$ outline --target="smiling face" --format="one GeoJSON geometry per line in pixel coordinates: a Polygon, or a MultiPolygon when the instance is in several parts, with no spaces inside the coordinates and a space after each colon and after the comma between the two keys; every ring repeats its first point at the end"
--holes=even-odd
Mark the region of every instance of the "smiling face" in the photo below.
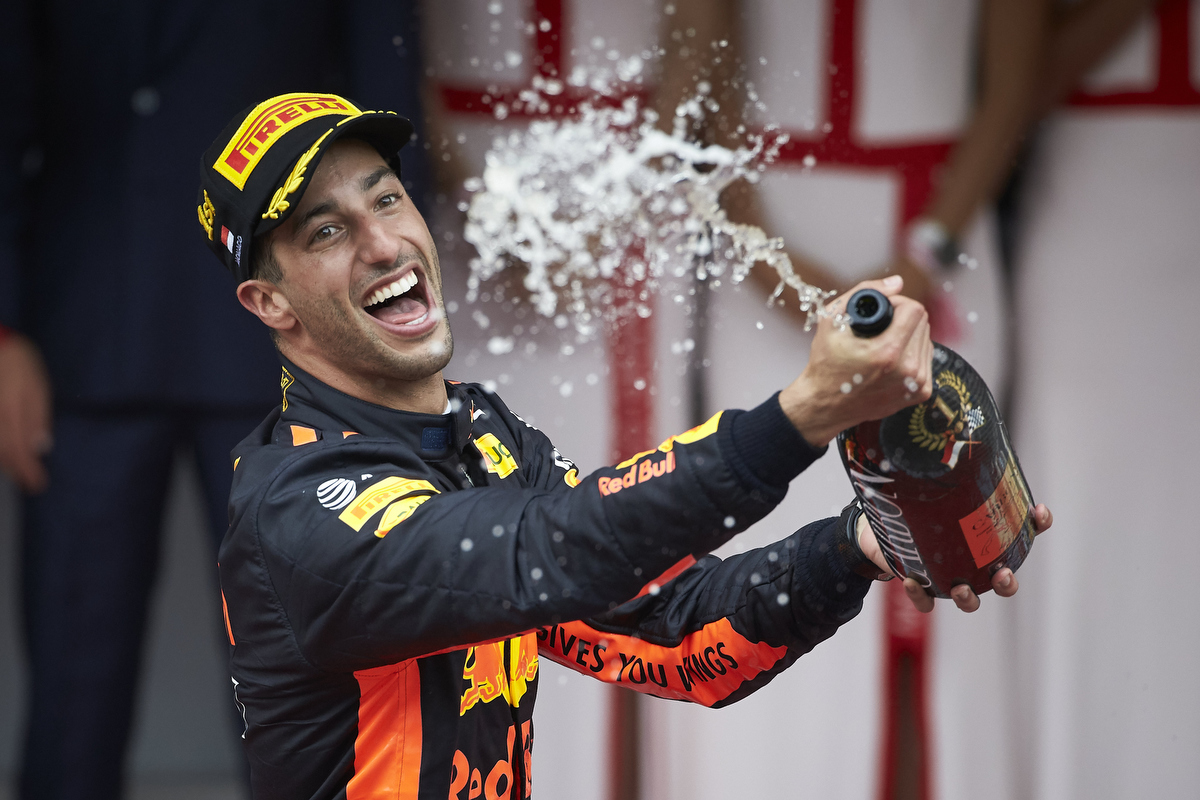
{"type": "Polygon", "coordinates": [[[440,373],[452,355],[452,340],[442,301],[440,267],[431,235],[398,178],[375,149],[361,140],[347,139],[333,143],[324,154],[300,202],[288,219],[256,246],[270,247],[283,279],[275,283],[255,279],[239,285],[239,300],[276,332],[281,352],[315,377],[354,396],[390,406],[441,413],[445,395],[440,373]]]}

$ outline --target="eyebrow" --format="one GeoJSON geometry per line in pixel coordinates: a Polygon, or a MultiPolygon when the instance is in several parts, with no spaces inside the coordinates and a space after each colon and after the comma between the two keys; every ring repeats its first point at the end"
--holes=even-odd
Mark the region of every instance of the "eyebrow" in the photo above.
{"type": "MultiPolygon", "coordinates": [[[[297,237],[314,218],[323,214],[336,211],[338,207],[334,201],[328,201],[316,205],[303,214],[295,223],[293,230],[293,238],[297,237]]],[[[399,179],[394,169],[388,166],[381,166],[360,180],[359,184],[361,192],[367,192],[378,184],[381,180],[390,175],[399,179]]]]}
{"type": "Polygon", "coordinates": [[[307,226],[312,219],[320,215],[337,210],[337,204],[332,201],[327,201],[316,205],[303,214],[296,222],[293,229],[293,239],[297,237],[307,226]]]}
{"type": "Polygon", "coordinates": [[[361,191],[366,192],[373,188],[385,177],[390,175],[398,178],[394,169],[389,166],[381,166],[368,175],[361,179],[360,184],[361,191]]]}

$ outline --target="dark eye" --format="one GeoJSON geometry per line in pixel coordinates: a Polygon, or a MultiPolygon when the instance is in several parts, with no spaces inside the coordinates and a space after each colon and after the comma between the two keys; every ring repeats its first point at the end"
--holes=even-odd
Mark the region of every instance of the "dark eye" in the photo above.
{"type": "Polygon", "coordinates": [[[400,196],[396,193],[389,193],[379,199],[378,204],[381,207],[386,207],[394,205],[400,202],[400,196]]]}
{"type": "Polygon", "coordinates": [[[323,241],[331,237],[336,232],[336,228],[332,225],[324,225],[315,231],[313,238],[313,242],[318,242],[323,241]]]}

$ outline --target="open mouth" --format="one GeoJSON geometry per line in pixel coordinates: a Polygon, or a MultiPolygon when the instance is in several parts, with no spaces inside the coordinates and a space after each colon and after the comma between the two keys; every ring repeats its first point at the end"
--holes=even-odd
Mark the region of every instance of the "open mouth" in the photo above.
{"type": "Polygon", "coordinates": [[[413,269],[388,283],[376,287],[366,298],[365,311],[388,328],[407,333],[422,332],[426,324],[432,322],[431,305],[425,281],[417,269],[413,269]]]}

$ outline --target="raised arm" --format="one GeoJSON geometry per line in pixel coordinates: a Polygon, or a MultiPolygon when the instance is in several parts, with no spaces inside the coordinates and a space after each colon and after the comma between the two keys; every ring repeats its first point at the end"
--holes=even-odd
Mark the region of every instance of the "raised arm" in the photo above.
{"type": "MultiPolygon", "coordinates": [[[[675,8],[672,14],[664,14],[660,35],[661,59],[659,79],[653,97],[654,106],[659,115],[659,128],[671,131],[679,104],[696,97],[698,82],[710,83],[712,96],[720,108],[691,127],[691,134],[697,141],[736,148],[743,140],[737,128],[744,124],[743,111],[746,101],[742,56],[741,4],[735,0],[689,0],[664,4],[675,8]]],[[[768,229],[756,190],[742,180],[725,189],[721,201],[732,221],[768,229]]],[[[843,290],[848,287],[817,263],[794,250],[787,252],[797,273],[805,281],[821,288],[843,290]]],[[[764,264],[757,264],[752,271],[752,279],[770,293],[780,280],[776,272],[764,264]]]]}
{"type": "Polygon", "coordinates": [[[1032,111],[1035,120],[1047,113],[1077,86],[1082,77],[1108,54],[1132,28],[1141,15],[1158,4],[1159,0],[1086,0],[1068,6],[1055,15],[1052,21],[1036,96],[1032,111]]]}
{"type": "MultiPolygon", "coordinates": [[[[245,604],[230,610],[232,633],[242,639],[287,629],[306,658],[322,669],[355,670],[601,614],[634,597],[646,580],[687,557],[706,554],[768,513],[785,495],[788,482],[814,460],[834,432],[868,418],[883,416],[929,394],[928,359],[914,356],[929,347],[927,320],[918,303],[897,297],[894,323],[879,338],[859,339],[826,323],[817,333],[817,351],[803,374],[779,394],[749,412],[726,412],[618,465],[597,470],[569,489],[567,474],[540,433],[514,422],[510,428],[542,443],[517,446],[517,455],[536,485],[523,489],[500,486],[450,492],[430,481],[435,478],[397,465],[413,463],[401,446],[389,439],[351,439],[298,452],[277,468],[257,499],[233,497],[235,536],[227,537],[220,558],[225,593],[250,597],[268,587],[274,598],[257,616],[241,617],[245,604]],[[347,471],[373,480],[351,507],[332,511],[304,494],[347,471]],[[864,378],[856,391],[845,396],[838,387],[857,373],[864,378]]],[[[898,282],[876,286],[895,296],[898,282]]]]}
{"type": "Polygon", "coordinates": [[[871,580],[853,571],[852,562],[839,546],[841,519],[833,518],[812,523],[781,542],[723,560],[712,556],[686,560],[665,575],[647,583],[638,597],[613,611],[588,620],[564,622],[543,627],[538,633],[540,654],[571,669],[603,681],[653,695],[718,707],[734,702],[767,684],[771,679],[858,614],[871,580]]]}

